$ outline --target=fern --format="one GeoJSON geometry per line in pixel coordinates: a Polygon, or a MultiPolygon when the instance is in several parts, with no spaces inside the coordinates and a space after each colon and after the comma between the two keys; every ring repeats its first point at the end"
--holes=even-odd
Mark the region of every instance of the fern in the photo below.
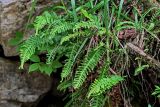
{"type": "Polygon", "coordinates": [[[73,23],[63,22],[64,23],[60,23],[60,24],[55,26],[54,29],[51,30],[50,35],[50,39],[54,38],[57,34],[63,33],[68,31],[72,29],[73,27],[73,23]]]}
{"type": "Polygon", "coordinates": [[[95,80],[93,84],[92,82],[92,84],[89,91],[88,95],[88,99],[90,96],[95,96],[99,95],[103,93],[107,90],[111,89],[112,87],[118,83],[123,80],[123,78],[117,75],[113,75],[109,77],[105,77],[101,78],[95,80]]]}
{"type": "Polygon", "coordinates": [[[67,62],[64,66],[61,74],[61,81],[63,81],[63,79],[67,77],[70,73],[72,70],[72,69],[74,62],[75,56],[78,50],[77,45],[74,45],[69,56],[69,58],[67,62]]]}
{"type": "Polygon", "coordinates": [[[153,21],[157,19],[157,18],[160,14],[160,9],[158,9],[152,16],[150,22],[155,22],[153,21]]]}
{"type": "Polygon", "coordinates": [[[77,31],[82,29],[83,28],[89,29],[93,28],[97,28],[98,30],[98,27],[94,21],[85,21],[87,22],[83,21],[81,22],[76,23],[73,29],[73,31],[77,31]]]}
{"type": "Polygon", "coordinates": [[[57,89],[61,91],[66,91],[66,89],[72,86],[72,81],[71,80],[67,80],[62,82],[58,85],[57,89]]]}
{"type": "Polygon", "coordinates": [[[101,94],[101,95],[96,96],[91,99],[91,107],[103,107],[105,105],[103,105],[105,101],[105,99],[104,95],[101,94]]]}
{"type": "Polygon", "coordinates": [[[41,15],[36,17],[35,21],[34,22],[34,26],[36,30],[36,35],[37,35],[39,30],[43,28],[44,26],[53,22],[55,15],[57,17],[55,13],[53,18],[53,15],[51,14],[47,11],[46,11],[41,15]]]}
{"type": "Polygon", "coordinates": [[[20,68],[23,68],[24,63],[28,60],[29,60],[31,56],[35,53],[36,47],[37,45],[41,44],[41,41],[39,37],[35,36],[31,36],[28,40],[23,43],[20,48],[20,55],[21,63],[20,68]]]}
{"type": "Polygon", "coordinates": [[[89,33],[84,31],[80,31],[78,32],[74,32],[76,33],[69,34],[61,39],[61,40],[60,44],[64,44],[63,43],[71,40],[72,39],[76,38],[77,37],[84,36],[88,34],[89,33]]]}
{"type": "Polygon", "coordinates": [[[48,51],[47,58],[47,62],[46,60],[47,64],[50,64],[55,58],[57,53],[61,54],[62,53],[67,49],[63,46],[55,46],[54,48],[48,51]]]}
{"type": "Polygon", "coordinates": [[[86,100],[83,95],[85,95],[85,94],[87,90],[84,88],[80,88],[82,89],[79,89],[72,93],[70,93],[69,98],[70,98],[70,102],[69,100],[65,106],[66,107],[87,107],[83,105],[85,105],[89,106],[89,104],[86,104],[86,100]]]}
{"type": "Polygon", "coordinates": [[[75,89],[80,88],[81,84],[82,85],[86,78],[89,72],[94,69],[101,57],[104,51],[104,49],[102,49],[101,47],[96,50],[92,50],[87,57],[87,54],[85,58],[83,61],[79,67],[78,67],[74,78],[73,85],[73,86],[75,89]]]}
{"type": "MultiPolygon", "coordinates": [[[[127,5],[124,0],[120,0],[119,4],[118,6],[118,2],[112,1],[110,2],[106,0],[102,1],[92,0],[86,2],[85,0],[79,1],[72,0],[72,10],[62,6],[53,8],[55,9],[62,9],[66,10],[60,15],[48,11],[37,17],[33,24],[35,32],[34,36],[32,36],[27,40],[23,43],[20,49],[21,65],[20,67],[23,68],[23,64],[33,55],[38,55],[42,53],[46,55],[45,59],[40,57],[38,61],[32,62],[31,71],[39,69],[42,73],[48,73],[49,75],[58,68],[62,66],[60,62],[65,58],[66,62],[62,68],[61,77],[61,81],[58,87],[60,91],[68,91],[70,101],[66,105],[66,107],[101,107],[106,106],[106,99],[108,98],[108,94],[106,94],[112,87],[116,85],[120,82],[124,80],[124,78],[120,76],[116,75],[111,75],[111,73],[115,73],[110,68],[115,69],[117,74],[122,75],[127,74],[123,71],[127,71],[126,68],[130,66],[123,63],[124,59],[128,59],[128,51],[125,51],[126,42],[128,42],[128,37],[130,42],[137,39],[143,39],[142,41],[145,43],[147,39],[149,46],[149,35],[153,35],[156,37],[157,32],[154,30],[159,27],[157,19],[160,13],[158,8],[155,13],[151,13],[154,8],[149,9],[148,11],[143,14],[143,12],[135,11],[134,8],[140,10],[135,7],[128,11],[123,10],[123,4],[127,5]],[[123,35],[126,36],[127,40],[119,40],[119,36],[123,35]],[[132,13],[135,17],[129,18],[132,13]],[[137,38],[132,37],[132,32],[137,38]],[[145,34],[145,40],[142,36],[142,34],[145,34]],[[149,13],[153,14],[151,18],[149,13]],[[92,76],[88,76],[89,73],[92,76]],[[131,11],[135,12],[135,14],[131,11]]],[[[146,47],[144,43],[144,49],[146,47]]]]}

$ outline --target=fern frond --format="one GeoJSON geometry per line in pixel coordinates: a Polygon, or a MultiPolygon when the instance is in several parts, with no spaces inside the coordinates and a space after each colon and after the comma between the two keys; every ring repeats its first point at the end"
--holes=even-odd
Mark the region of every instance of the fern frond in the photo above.
{"type": "Polygon", "coordinates": [[[67,62],[64,66],[61,74],[61,81],[63,81],[63,79],[67,77],[71,72],[72,71],[72,67],[74,63],[75,56],[78,50],[77,44],[76,46],[75,44],[72,48],[71,52],[69,56],[69,58],[67,62]]]}
{"type": "Polygon", "coordinates": [[[48,51],[47,58],[47,62],[46,60],[47,64],[49,64],[54,60],[57,53],[61,53],[65,51],[66,48],[63,46],[55,46],[52,50],[48,51]]]}
{"type": "Polygon", "coordinates": [[[104,51],[104,49],[100,48],[96,49],[98,50],[91,50],[93,51],[89,52],[88,57],[87,55],[81,64],[77,69],[73,83],[73,87],[76,89],[77,89],[82,85],[86,78],[88,74],[88,72],[89,72],[94,69],[101,57],[104,51]]]}
{"type": "Polygon", "coordinates": [[[67,80],[62,82],[58,85],[57,89],[61,91],[65,91],[67,88],[72,86],[72,81],[71,80],[67,80]]]}
{"type": "Polygon", "coordinates": [[[89,29],[92,28],[99,28],[95,25],[97,24],[93,21],[84,21],[80,22],[76,23],[76,24],[73,29],[73,33],[75,31],[77,31],[83,28],[89,29]]]}
{"type": "Polygon", "coordinates": [[[62,38],[60,43],[63,44],[65,42],[80,36],[83,36],[88,34],[88,32],[82,31],[78,31],[71,34],[68,34],[68,35],[62,38]]]}
{"type": "Polygon", "coordinates": [[[93,95],[94,96],[100,95],[101,94],[107,90],[111,89],[112,87],[124,79],[120,76],[116,75],[111,75],[113,76],[100,78],[95,80],[94,83],[93,82],[90,88],[90,90],[88,94],[88,98],[93,95]]]}
{"type": "Polygon", "coordinates": [[[100,27],[97,33],[99,36],[103,36],[102,35],[106,34],[106,28],[102,27],[100,27]]]}
{"type": "Polygon", "coordinates": [[[70,93],[69,99],[70,97],[70,102],[69,100],[65,106],[66,107],[87,107],[85,106],[81,106],[81,105],[84,101],[85,99],[81,96],[86,93],[87,90],[83,88],[79,89],[75,91],[76,92],[70,93]]]}
{"type": "Polygon", "coordinates": [[[41,44],[41,41],[39,37],[37,36],[31,36],[28,40],[24,42],[20,48],[20,57],[21,63],[20,68],[23,68],[24,63],[28,60],[29,60],[31,56],[35,53],[36,47],[41,44]]]}
{"type": "Polygon", "coordinates": [[[103,107],[103,105],[105,101],[105,97],[101,94],[101,95],[96,96],[91,99],[91,107],[103,107]]]}
{"type": "Polygon", "coordinates": [[[53,17],[53,15],[47,11],[46,11],[41,15],[36,17],[35,21],[34,22],[34,26],[36,30],[36,32],[39,32],[37,31],[41,29],[46,25],[52,23],[54,19],[54,16],[56,17],[57,17],[55,13],[53,17]]]}
{"type": "Polygon", "coordinates": [[[73,23],[64,22],[62,23],[58,23],[60,24],[53,27],[55,28],[51,29],[50,34],[50,39],[54,38],[57,34],[60,34],[68,31],[72,29],[73,29],[73,23]]]}
{"type": "Polygon", "coordinates": [[[160,9],[158,9],[152,16],[150,22],[154,22],[155,18],[156,20],[157,18],[160,14],[160,9]]]}

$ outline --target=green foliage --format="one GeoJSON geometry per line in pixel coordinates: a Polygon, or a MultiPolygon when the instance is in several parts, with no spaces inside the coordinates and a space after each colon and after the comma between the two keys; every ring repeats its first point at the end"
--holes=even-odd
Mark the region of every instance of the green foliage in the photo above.
{"type": "Polygon", "coordinates": [[[104,98],[105,100],[104,95],[101,94],[101,95],[96,96],[91,99],[91,107],[103,107],[105,105],[103,105],[105,102],[104,98]]]}
{"type": "Polygon", "coordinates": [[[79,67],[78,66],[73,82],[73,86],[76,90],[76,88],[80,88],[87,77],[88,73],[92,71],[96,66],[98,62],[102,56],[104,51],[104,49],[102,49],[101,47],[95,50],[91,50],[88,55],[87,54],[79,67]]]}
{"type": "Polygon", "coordinates": [[[155,89],[153,93],[151,94],[157,97],[160,97],[160,87],[157,85],[155,85],[155,89]]]}
{"type": "Polygon", "coordinates": [[[13,46],[17,45],[22,41],[23,37],[23,36],[22,32],[16,32],[16,37],[11,39],[9,42],[9,44],[13,46]]]}
{"type": "Polygon", "coordinates": [[[103,93],[107,90],[111,89],[112,87],[118,83],[123,80],[123,78],[119,76],[115,75],[111,75],[113,76],[107,77],[99,78],[94,81],[94,83],[92,83],[92,84],[89,91],[88,96],[89,97],[93,95],[94,96],[95,96],[99,95],[103,93]]]}
{"type": "Polygon", "coordinates": [[[38,70],[39,66],[40,66],[39,63],[33,63],[35,64],[31,64],[29,67],[29,72],[30,72],[38,70]]]}
{"type": "Polygon", "coordinates": [[[135,69],[135,73],[134,74],[135,76],[142,72],[144,69],[149,67],[149,65],[143,65],[139,66],[139,67],[135,69]]]}
{"type": "Polygon", "coordinates": [[[31,61],[34,62],[40,62],[40,59],[38,55],[32,55],[30,58],[31,61]]]}
{"type": "MultiPolygon", "coordinates": [[[[107,105],[106,100],[107,94],[114,86],[123,81],[126,75],[125,71],[127,71],[130,66],[129,52],[126,49],[126,43],[134,39],[134,40],[140,36],[143,40],[138,40],[137,45],[144,41],[150,44],[149,39],[144,39],[143,34],[145,31],[145,38],[150,38],[158,40],[157,34],[152,31],[159,25],[155,21],[159,14],[159,8],[150,20],[146,19],[155,8],[150,8],[146,11],[139,14],[138,8],[133,6],[132,11],[129,10],[125,11],[123,5],[125,1],[124,0],[120,0],[118,5],[114,0],[105,0],[99,1],[95,0],[83,1],[85,0],[79,1],[71,0],[70,8],[65,7],[65,5],[63,2],[63,6],[58,6],[50,10],[46,11],[42,14],[36,17],[34,22],[32,23],[34,27],[35,33],[22,43],[20,45],[20,55],[21,63],[20,68],[23,68],[24,62],[30,61],[31,63],[29,68],[29,72],[36,71],[50,75],[57,70],[55,69],[62,67],[61,78],[61,82],[57,88],[62,91],[66,91],[70,90],[68,97],[70,100],[66,105],[66,107],[102,107],[107,105]],[[136,32],[137,37],[130,37],[129,33],[125,33],[120,40],[119,36],[124,32],[130,30],[136,32]],[[59,9],[63,12],[58,15],[59,9]],[[129,13],[133,14],[134,17],[131,17],[129,13]],[[65,62],[61,61],[61,59],[65,60],[65,62]],[[129,36],[131,39],[127,40],[129,36]]],[[[148,62],[147,64],[134,68],[137,68],[133,74],[136,76],[143,71],[142,70],[151,66],[148,62]]],[[[13,44],[17,44],[20,40],[18,36],[16,40],[12,40],[13,44]]],[[[146,45],[143,47],[146,48],[146,45]]]]}
{"type": "Polygon", "coordinates": [[[78,50],[76,45],[75,44],[72,48],[71,52],[69,56],[69,58],[65,64],[62,71],[61,76],[62,80],[62,82],[64,78],[68,77],[72,70],[75,60],[75,56],[77,52],[77,50],[78,50]]]}
{"type": "Polygon", "coordinates": [[[20,49],[20,52],[21,64],[20,68],[23,68],[24,63],[28,60],[29,60],[31,56],[35,53],[36,48],[36,44],[39,44],[40,42],[39,38],[35,36],[30,37],[27,41],[26,41],[23,43],[20,49]]]}

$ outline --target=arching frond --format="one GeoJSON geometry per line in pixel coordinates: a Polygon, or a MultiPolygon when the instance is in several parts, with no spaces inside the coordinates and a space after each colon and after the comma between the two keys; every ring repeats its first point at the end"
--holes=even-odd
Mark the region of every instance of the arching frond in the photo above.
{"type": "Polygon", "coordinates": [[[63,22],[61,23],[58,24],[60,25],[53,26],[55,27],[51,29],[50,33],[50,37],[48,38],[52,39],[53,38],[58,34],[66,32],[72,29],[73,29],[73,23],[63,22]]]}
{"type": "Polygon", "coordinates": [[[48,51],[47,58],[47,62],[46,60],[47,64],[49,64],[54,60],[57,53],[61,53],[65,51],[66,50],[65,46],[55,46],[52,50],[48,51]]]}
{"type": "Polygon", "coordinates": [[[35,52],[37,45],[40,45],[41,43],[41,41],[39,37],[37,36],[31,36],[30,38],[23,43],[20,49],[20,57],[21,63],[20,68],[23,68],[24,63],[28,60],[30,59],[30,58],[35,52]]]}
{"type": "Polygon", "coordinates": [[[67,80],[62,82],[58,85],[57,89],[61,91],[64,91],[68,88],[72,86],[72,81],[71,80],[67,80]]]}
{"type": "Polygon", "coordinates": [[[86,78],[89,72],[94,69],[101,57],[104,51],[104,49],[102,49],[101,47],[96,50],[91,50],[93,51],[89,52],[89,55],[85,56],[85,58],[81,64],[77,69],[74,79],[73,83],[73,87],[76,89],[80,87],[82,85],[86,78]]]}
{"type": "Polygon", "coordinates": [[[73,39],[77,37],[84,36],[88,34],[88,32],[82,31],[79,31],[75,32],[71,34],[69,34],[61,39],[61,44],[62,44],[67,41],[71,41],[69,40],[73,39]]]}
{"type": "Polygon", "coordinates": [[[106,100],[104,96],[105,95],[100,94],[102,95],[94,96],[91,100],[91,106],[89,107],[103,107],[103,105],[106,100]]]}
{"type": "Polygon", "coordinates": [[[78,50],[78,46],[76,45],[75,44],[72,48],[71,53],[70,51],[69,59],[68,59],[66,64],[64,65],[61,75],[62,82],[64,78],[65,78],[71,73],[74,62],[75,56],[78,50]]]}
{"type": "Polygon", "coordinates": [[[97,24],[93,21],[83,21],[76,23],[76,24],[73,29],[73,31],[77,31],[83,28],[89,29],[92,28],[99,28],[95,25],[97,24]]]}
{"type": "Polygon", "coordinates": [[[92,84],[89,91],[88,96],[88,97],[92,96],[96,96],[101,94],[107,90],[111,89],[112,87],[124,79],[120,76],[117,75],[113,75],[109,77],[104,77],[96,79],[94,82],[93,84],[92,82],[92,84]]]}

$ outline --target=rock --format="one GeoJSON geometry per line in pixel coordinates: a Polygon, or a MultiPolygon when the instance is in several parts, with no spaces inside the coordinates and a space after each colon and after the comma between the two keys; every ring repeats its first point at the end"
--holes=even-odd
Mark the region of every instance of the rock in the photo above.
{"type": "MultiPolygon", "coordinates": [[[[34,103],[39,100],[40,96],[42,96],[50,90],[52,85],[52,80],[49,76],[38,73],[34,72],[36,73],[29,74],[27,71],[28,67],[25,67],[24,70],[20,70],[18,69],[19,65],[17,62],[8,61],[8,60],[1,58],[0,59],[0,107],[21,107],[21,104],[26,103],[24,104],[29,103],[29,104],[34,103]],[[11,106],[6,106],[8,105],[13,105],[11,106]]],[[[26,64],[25,66],[27,66],[26,64]]]]}
{"type": "Polygon", "coordinates": [[[23,105],[21,103],[17,103],[11,102],[4,101],[0,102],[0,107],[21,107],[23,105]]]}
{"type": "MultiPolygon", "coordinates": [[[[15,52],[15,47],[10,46],[8,45],[8,41],[15,36],[15,32],[18,31],[24,31],[27,22],[31,7],[32,3],[31,0],[0,0],[0,45],[4,46],[3,47],[5,56],[16,56],[17,54],[16,50],[15,52]]],[[[34,15],[38,15],[44,8],[52,4],[60,2],[60,0],[38,0],[38,4],[37,2],[36,7],[34,14],[35,13],[34,15]]],[[[27,34],[25,35],[31,35],[29,34],[25,33],[27,34]]]]}

